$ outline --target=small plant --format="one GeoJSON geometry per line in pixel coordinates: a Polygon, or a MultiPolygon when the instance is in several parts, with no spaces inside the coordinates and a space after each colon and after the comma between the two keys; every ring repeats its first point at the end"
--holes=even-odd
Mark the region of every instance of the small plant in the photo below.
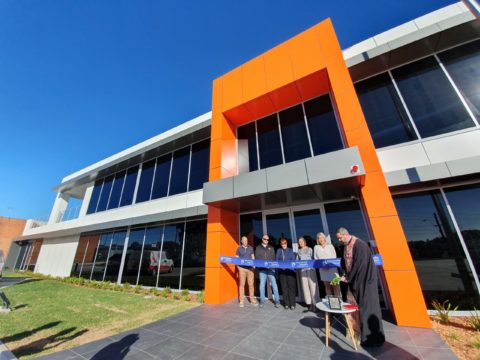
{"type": "Polygon", "coordinates": [[[126,282],[123,284],[123,290],[127,292],[131,289],[131,287],[130,283],[126,282]]]}
{"type": "Polygon", "coordinates": [[[188,301],[192,300],[190,298],[190,293],[188,289],[183,289],[181,293],[182,294],[182,298],[184,301],[188,301]]]}
{"type": "Polygon", "coordinates": [[[442,303],[440,303],[436,300],[432,300],[432,305],[437,312],[437,315],[440,322],[444,324],[449,324],[450,322],[450,312],[452,311],[456,311],[458,308],[458,306],[452,309],[452,304],[448,301],[450,300],[446,300],[442,303]]]}
{"type": "Polygon", "coordinates": [[[179,300],[182,299],[182,294],[178,292],[175,292],[174,294],[174,298],[175,300],[179,300]]]}
{"type": "Polygon", "coordinates": [[[204,292],[203,290],[201,291],[198,293],[197,292],[196,298],[197,302],[202,303],[204,303],[204,292]]]}
{"type": "Polygon", "coordinates": [[[171,293],[171,291],[170,286],[169,288],[168,286],[164,288],[161,293],[162,297],[168,298],[171,293]]]}
{"type": "Polygon", "coordinates": [[[472,347],[474,347],[476,349],[480,349],[480,339],[477,335],[477,337],[475,337],[471,343],[472,347]]]}
{"type": "Polygon", "coordinates": [[[459,340],[459,338],[458,334],[453,333],[448,335],[450,339],[457,341],[459,340]]]}
{"type": "Polygon", "coordinates": [[[122,286],[118,284],[114,284],[112,287],[112,290],[115,291],[122,291],[123,289],[123,287],[122,286]]]}
{"type": "Polygon", "coordinates": [[[150,291],[151,295],[156,296],[160,295],[159,294],[159,292],[157,288],[151,288],[150,291]]]}
{"type": "Polygon", "coordinates": [[[138,294],[142,291],[142,287],[141,285],[137,285],[136,287],[135,285],[134,291],[137,295],[138,294]]]}
{"type": "Polygon", "coordinates": [[[330,284],[333,286],[339,285],[342,279],[342,277],[337,273],[335,273],[335,277],[330,281],[330,284]]]}
{"type": "Polygon", "coordinates": [[[470,325],[477,331],[480,331],[480,315],[479,310],[478,312],[476,308],[474,308],[474,312],[471,312],[471,317],[467,320],[470,325]]]}

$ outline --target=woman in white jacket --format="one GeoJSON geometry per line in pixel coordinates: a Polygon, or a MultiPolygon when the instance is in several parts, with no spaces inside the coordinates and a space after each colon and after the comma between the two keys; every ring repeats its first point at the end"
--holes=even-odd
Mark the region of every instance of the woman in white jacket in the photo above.
{"type": "MultiPolygon", "coordinates": [[[[314,248],[314,259],[331,259],[337,257],[335,249],[331,243],[327,238],[324,233],[320,232],[316,234],[317,240],[317,244],[314,248]]],[[[338,268],[321,268],[319,269],[321,281],[324,283],[325,289],[327,295],[336,295],[341,296],[341,291],[339,285],[330,285],[331,280],[335,277],[338,272],[338,268]]]]}

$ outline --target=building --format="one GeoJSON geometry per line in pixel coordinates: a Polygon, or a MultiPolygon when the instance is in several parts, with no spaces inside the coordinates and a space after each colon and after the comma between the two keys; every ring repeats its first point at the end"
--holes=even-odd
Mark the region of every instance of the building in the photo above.
{"type": "Polygon", "coordinates": [[[219,264],[219,255],[233,254],[240,234],[246,234],[254,245],[266,231],[275,244],[282,235],[295,247],[299,235],[311,242],[316,232],[333,233],[338,226],[346,226],[384,257],[381,279],[382,296],[400,326],[430,327],[426,311],[433,299],[448,300],[466,310],[479,305],[480,228],[480,22],[463,3],[456,3],[411,21],[341,51],[330,20],[326,20],[244,64],[213,81],[212,111],[66,177],[55,189],[58,194],[47,224],[29,220],[20,239],[22,246],[40,247],[37,260],[14,261],[17,268],[33,267],[36,272],[58,276],[76,276],[141,285],[205,291],[206,302],[220,304],[237,296],[234,268],[219,264]],[[83,200],[78,217],[67,221],[71,197],[83,200]]]}
{"type": "Polygon", "coordinates": [[[15,238],[22,235],[25,225],[26,221],[25,220],[6,217],[0,217],[0,251],[3,252],[4,257],[7,257],[12,241],[15,238]]]}

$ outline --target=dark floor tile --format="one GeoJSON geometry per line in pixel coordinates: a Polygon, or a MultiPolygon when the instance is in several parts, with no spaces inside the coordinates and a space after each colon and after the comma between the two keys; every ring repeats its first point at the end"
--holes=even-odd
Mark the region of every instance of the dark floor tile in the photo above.
{"type": "Polygon", "coordinates": [[[186,352],[176,359],[181,360],[219,360],[223,358],[227,353],[227,352],[217,349],[211,347],[203,346],[196,346],[196,347],[186,352]]]}
{"type": "Polygon", "coordinates": [[[139,352],[131,353],[127,354],[127,356],[125,356],[124,360],[149,360],[154,359],[156,358],[151,355],[142,351],[137,351],[139,352]]]}
{"type": "Polygon", "coordinates": [[[281,316],[278,316],[274,318],[267,322],[267,325],[273,327],[287,329],[291,330],[295,328],[298,324],[298,319],[289,318],[285,318],[281,316]]]}
{"type": "MultiPolygon", "coordinates": [[[[350,351],[342,349],[337,349],[329,348],[322,351],[321,359],[348,360],[369,360],[374,359],[369,354],[358,352],[354,350],[350,351]]],[[[398,360],[396,359],[391,359],[394,360],[398,360]]],[[[400,360],[404,360],[402,359],[397,359],[400,360]]]]}
{"type": "Polygon", "coordinates": [[[290,332],[290,333],[284,341],[285,345],[286,344],[292,345],[304,348],[322,348],[325,342],[322,338],[322,334],[318,332],[310,331],[312,332],[297,331],[295,330],[290,332]]]}
{"type": "Polygon", "coordinates": [[[106,338],[99,340],[82,345],[73,349],[75,353],[82,355],[87,353],[91,353],[91,352],[100,350],[105,347],[117,341],[115,341],[109,338],[106,338]]]}
{"type": "Polygon", "coordinates": [[[381,360],[399,359],[412,360],[420,359],[422,358],[419,352],[416,347],[412,346],[398,346],[393,344],[389,342],[385,342],[382,346],[374,348],[364,348],[364,350],[376,359],[381,360]]]}
{"type": "Polygon", "coordinates": [[[229,351],[236,346],[249,335],[241,335],[234,333],[226,331],[220,331],[202,341],[202,344],[225,351],[229,351]]]}
{"type": "Polygon", "coordinates": [[[221,360],[248,360],[257,359],[251,357],[245,356],[238,354],[233,353],[229,353],[221,360]]]}
{"type": "Polygon", "coordinates": [[[191,327],[192,326],[191,324],[175,322],[174,322],[167,323],[158,324],[160,325],[158,327],[149,329],[150,330],[156,332],[160,334],[171,336],[175,336],[179,333],[191,327]]]}
{"type": "Polygon", "coordinates": [[[129,354],[133,354],[139,351],[139,349],[134,348],[129,340],[128,342],[117,341],[107,345],[100,349],[85,353],[81,355],[87,359],[94,360],[121,360],[125,358],[129,354]]]}
{"type": "Polygon", "coordinates": [[[185,352],[196,346],[193,343],[174,338],[168,338],[151,347],[144,350],[146,352],[158,358],[167,360],[176,358],[185,352]]]}
{"type": "Polygon", "coordinates": [[[277,328],[264,326],[257,329],[251,336],[256,338],[263,339],[268,342],[271,341],[281,343],[289,334],[291,330],[287,329],[277,328]]]}
{"type": "Polygon", "coordinates": [[[448,348],[448,346],[443,340],[440,336],[431,329],[407,328],[407,331],[410,335],[413,341],[416,345],[420,347],[441,348],[448,348]]]}
{"type": "Polygon", "coordinates": [[[256,337],[249,336],[241,342],[241,343],[231,350],[231,352],[250,357],[254,358],[263,359],[269,359],[271,355],[275,352],[280,345],[280,343],[274,342],[268,342],[256,337]]]}
{"type": "Polygon", "coordinates": [[[286,344],[282,344],[271,358],[271,360],[289,360],[293,359],[298,360],[319,360],[323,351],[323,344],[317,348],[304,348],[286,344]]]}
{"type": "Polygon", "coordinates": [[[164,340],[166,336],[167,335],[161,334],[157,334],[159,333],[149,331],[145,331],[145,332],[138,334],[138,339],[133,345],[133,347],[140,349],[145,349],[154,345],[164,340]]]}
{"type": "Polygon", "coordinates": [[[449,360],[458,359],[451,349],[441,348],[431,348],[417,347],[418,350],[422,356],[424,360],[449,360]]]}
{"type": "Polygon", "coordinates": [[[414,342],[412,341],[412,337],[406,332],[396,332],[392,333],[395,334],[392,336],[390,332],[386,332],[386,341],[394,345],[401,346],[415,346],[414,342]]]}
{"type": "Polygon", "coordinates": [[[226,331],[227,331],[239,334],[240,335],[248,335],[252,333],[259,325],[255,325],[248,322],[232,322],[232,323],[221,330],[226,331]]]}
{"type": "Polygon", "coordinates": [[[195,343],[200,343],[204,340],[209,337],[213,334],[217,332],[215,331],[207,331],[203,328],[199,326],[192,326],[179,333],[175,336],[176,338],[195,343]]]}
{"type": "Polygon", "coordinates": [[[46,355],[36,358],[34,359],[49,360],[76,360],[80,358],[81,357],[77,354],[69,350],[65,350],[63,351],[62,351],[46,355]]]}

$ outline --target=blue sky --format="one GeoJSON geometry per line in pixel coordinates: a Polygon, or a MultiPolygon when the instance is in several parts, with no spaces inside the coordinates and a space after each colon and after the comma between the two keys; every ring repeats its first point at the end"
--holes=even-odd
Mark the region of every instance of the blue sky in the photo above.
{"type": "Polygon", "coordinates": [[[326,18],[331,17],[343,49],[369,37],[454,2],[441,0],[341,1],[311,0],[232,1],[76,0],[1,0],[0,8],[0,216],[24,218],[41,218],[49,214],[56,195],[51,189],[67,175],[210,110],[212,80],[326,18]]]}

